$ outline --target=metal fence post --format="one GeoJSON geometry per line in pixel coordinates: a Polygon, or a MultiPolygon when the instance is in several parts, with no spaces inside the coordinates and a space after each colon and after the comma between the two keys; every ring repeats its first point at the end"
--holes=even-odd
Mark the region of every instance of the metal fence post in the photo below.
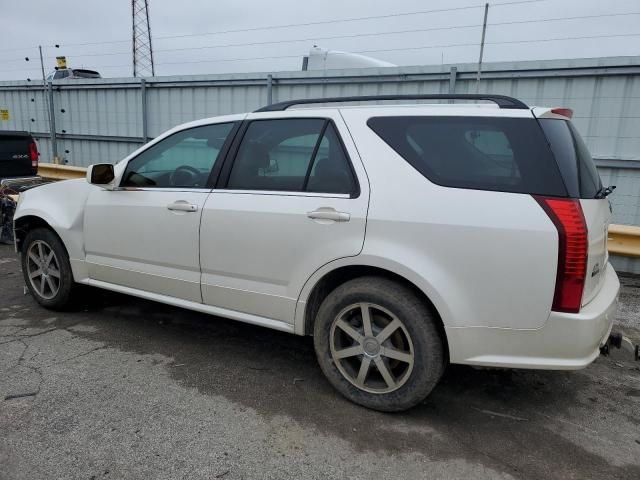
{"type": "Polygon", "coordinates": [[[147,143],[148,139],[147,109],[146,79],[142,78],[140,80],[141,108],[142,124],[142,135],[143,143],[147,143]]]}
{"type": "Polygon", "coordinates": [[[53,93],[52,81],[49,81],[48,84],[49,106],[49,111],[50,135],[51,145],[53,157],[53,162],[58,164],[58,154],[56,133],[55,118],[55,111],[53,93]]]}
{"type": "MultiPolygon", "coordinates": [[[[450,69],[449,82],[449,86],[448,93],[450,94],[454,94],[455,92],[455,87],[457,76],[457,67],[453,66],[450,69]]],[[[451,104],[455,101],[451,99],[447,102],[451,104]]]]}
{"type": "Polygon", "coordinates": [[[449,86],[449,90],[448,93],[451,94],[455,93],[455,87],[457,76],[457,67],[454,66],[450,68],[449,86]]]}
{"type": "Polygon", "coordinates": [[[273,103],[273,97],[272,93],[273,89],[273,75],[268,73],[267,78],[267,85],[266,83],[267,89],[267,104],[270,105],[273,103]]]}

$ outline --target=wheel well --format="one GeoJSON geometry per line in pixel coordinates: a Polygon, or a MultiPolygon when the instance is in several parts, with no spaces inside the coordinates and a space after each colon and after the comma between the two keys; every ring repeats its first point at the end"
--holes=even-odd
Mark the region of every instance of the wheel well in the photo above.
{"type": "Polygon", "coordinates": [[[447,357],[449,356],[447,337],[441,317],[434,305],[425,293],[414,284],[405,278],[393,272],[381,268],[369,266],[345,266],[332,271],[328,273],[317,282],[312,291],[306,304],[304,323],[304,335],[312,335],[316,316],[322,302],[326,297],[330,293],[336,288],[347,281],[364,276],[375,276],[387,278],[403,285],[407,287],[423,300],[427,306],[433,313],[437,321],[437,326],[443,340],[445,350],[447,357]]]}
{"type": "Polygon", "coordinates": [[[28,232],[36,228],[47,228],[58,235],[55,231],[45,220],[40,217],[34,216],[27,216],[19,218],[15,222],[15,238],[18,251],[21,251],[23,242],[28,232]]]}

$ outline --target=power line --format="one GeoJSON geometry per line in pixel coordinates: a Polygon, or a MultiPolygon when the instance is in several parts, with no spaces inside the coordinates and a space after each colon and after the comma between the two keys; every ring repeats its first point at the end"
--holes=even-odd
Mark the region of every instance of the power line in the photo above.
{"type": "MultiPolygon", "coordinates": [[[[198,36],[203,36],[233,33],[242,33],[263,30],[267,30],[305,26],[310,26],[368,20],[378,19],[393,18],[422,14],[448,12],[484,8],[482,5],[467,6],[447,8],[417,11],[401,13],[371,16],[361,17],[354,17],[343,19],[337,19],[294,24],[278,25],[221,31],[200,33],[198,34],[187,34],[156,37],[159,39],[171,39],[198,36]]],[[[517,1],[492,4],[494,7],[532,3],[538,3],[550,0],[521,0],[517,1]]]]}
{"type": "MultiPolygon", "coordinates": [[[[522,40],[512,41],[487,42],[487,44],[497,45],[501,44],[526,43],[557,41],[584,39],[636,36],[640,36],[640,33],[636,34],[621,34],[593,36],[569,37],[563,37],[547,39],[522,40]]],[[[477,46],[477,42],[468,43],[446,44],[386,49],[355,50],[351,53],[371,53],[397,51],[455,47],[470,46],[477,46]]],[[[163,62],[157,63],[162,65],[175,64],[213,63],[220,61],[230,61],[255,60],[285,58],[301,57],[303,55],[291,55],[241,58],[226,59],[173,62],[163,62]]]]}
{"type": "MultiPolygon", "coordinates": [[[[285,24],[260,27],[256,27],[192,34],[186,34],[163,36],[155,36],[153,40],[182,38],[202,36],[218,35],[232,33],[243,33],[264,30],[268,30],[297,27],[352,22],[378,19],[393,18],[422,14],[459,11],[483,8],[480,4],[479,5],[467,6],[415,11],[391,14],[358,17],[342,18],[302,23],[285,24]]],[[[127,43],[131,40],[115,40],[114,41],[73,43],[65,44],[64,47],[127,43]]],[[[516,0],[518,1],[505,2],[492,4],[492,7],[496,7],[534,3],[538,3],[551,0],[516,0]]],[[[28,50],[28,48],[20,48],[16,49],[0,49],[0,52],[5,51],[28,50]]]]}
{"type": "Polygon", "coordinates": [[[602,35],[586,36],[564,37],[544,39],[524,40],[503,41],[497,42],[487,42],[487,44],[497,45],[502,44],[532,43],[541,42],[562,41],[569,40],[592,39],[605,38],[628,37],[636,37],[640,36],[640,33],[627,33],[625,34],[618,34],[602,35]]]}
{"type": "MultiPolygon", "coordinates": [[[[353,38],[410,33],[421,33],[435,31],[471,28],[481,28],[480,24],[471,24],[467,25],[459,25],[421,29],[412,29],[382,32],[375,32],[360,34],[355,34],[339,35],[320,37],[311,37],[300,39],[281,40],[257,42],[222,44],[198,47],[188,47],[156,50],[163,52],[176,51],[197,50],[213,48],[224,48],[240,46],[249,46],[258,45],[320,40],[327,40],[343,38],[353,38]]],[[[538,23],[557,21],[621,16],[640,15],[640,12],[629,12],[622,13],[565,17],[551,18],[536,20],[529,20],[489,23],[488,26],[497,26],[517,24],[538,23]]]]}
{"type": "Polygon", "coordinates": [[[22,69],[24,68],[14,68],[12,69],[0,70],[0,72],[17,72],[15,71],[24,72],[38,72],[41,70],[37,68],[22,69]]]}
{"type": "MultiPolygon", "coordinates": [[[[546,39],[538,39],[509,41],[487,42],[487,44],[495,45],[519,43],[529,43],[587,39],[622,37],[635,37],[640,36],[640,33],[636,34],[621,34],[590,36],[568,37],[562,37],[546,39]]],[[[190,64],[205,63],[226,62],[252,60],[260,60],[290,58],[300,58],[303,54],[296,55],[282,55],[274,56],[252,57],[192,61],[170,62],[158,62],[158,65],[169,65],[190,64]]],[[[477,46],[477,42],[471,43],[461,43],[433,45],[384,49],[355,50],[349,53],[368,53],[415,50],[438,48],[447,48],[469,46],[477,46]]]]}
{"type": "MultiPolygon", "coordinates": [[[[546,42],[559,41],[603,38],[626,37],[635,37],[640,36],[640,33],[635,34],[620,34],[604,35],[588,36],[566,37],[543,39],[519,40],[509,41],[486,42],[487,45],[497,45],[523,43],[529,43],[546,42]]],[[[364,50],[356,51],[353,53],[364,53],[387,52],[395,51],[416,50],[436,48],[443,48],[469,46],[477,46],[477,42],[472,43],[465,43],[441,45],[434,45],[386,49],[364,50]]]]}
{"type": "MultiPolygon", "coordinates": [[[[222,44],[194,47],[186,47],[162,49],[155,49],[156,52],[163,52],[184,51],[234,47],[243,46],[251,46],[273,44],[277,44],[312,41],[346,38],[353,38],[410,33],[420,33],[432,31],[447,30],[466,28],[479,28],[479,25],[474,24],[472,25],[466,25],[443,27],[420,29],[414,29],[385,32],[376,32],[360,34],[352,34],[328,36],[312,37],[292,39],[238,43],[222,44]]],[[[72,55],[75,57],[103,56],[109,56],[129,54],[131,52],[110,52],[108,53],[100,53],[78,54],[72,55]]]]}
{"type": "MultiPolygon", "coordinates": [[[[500,45],[524,43],[550,42],[557,41],[592,39],[604,38],[639,37],[640,33],[622,34],[600,35],[565,37],[507,41],[485,42],[489,45],[500,45]]],[[[157,65],[180,65],[206,63],[228,62],[258,60],[286,59],[287,58],[301,58],[305,53],[293,55],[281,55],[254,57],[248,57],[206,60],[171,62],[157,62],[157,65]]],[[[416,46],[410,46],[398,48],[358,50],[353,51],[350,53],[374,53],[413,50],[423,50],[437,48],[448,48],[472,46],[478,46],[476,41],[471,43],[459,43],[416,46]]],[[[108,65],[102,66],[99,68],[113,68],[126,67],[129,65],[123,64],[117,65],[108,65]]],[[[10,70],[0,70],[0,72],[15,71],[16,69],[10,70]]],[[[26,69],[17,69],[21,71],[26,71],[26,69]]]]}
{"type": "MultiPolygon", "coordinates": [[[[162,49],[155,49],[156,52],[186,51],[247,46],[252,46],[274,44],[282,44],[298,42],[338,39],[343,38],[356,38],[372,36],[393,35],[411,33],[421,33],[433,31],[441,31],[471,28],[480,28],[479,24],[471,24],[467,25],[459,25],[421,29],[411,29],[382,32],[375,32],[359,34],[335,35],[331,36],[313,37],[280,40],[237,43],[222,44],[194,47],[186,47],[162,49]]],[[[640,12],[628,12],[621,13],[550,18],[534,20],[526,20],[488,23],[489,27],[535,23],[543,23],[560,21],[623,16],[640,15],[640,12]]],[[[129,51],[125,52],[90,53],[82,54],[72,54],[69,56],[78,57],[95,57],[106,56],[129,55],[129,51]]],[[[50,59],[55,57],[46,57],[50,59]]]]}
{"type": "Polygon", "coordinates": [[[623,12],[621,13],[601,14],[577,16],[548,18],[528,20],[520,20],[500,22],[493,23],[489,22],[486,26],[498,26],[518,24],[537,23],[541,23],[570,20],[587,19],[595,18],[612,17],[635,15],[640,15],[640,12],[623,12]]]}

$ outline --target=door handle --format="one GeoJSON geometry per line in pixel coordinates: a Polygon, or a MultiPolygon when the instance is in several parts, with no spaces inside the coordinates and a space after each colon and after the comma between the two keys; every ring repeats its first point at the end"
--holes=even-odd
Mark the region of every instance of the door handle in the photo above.
{"type": "Polygon", "coordinates": [[[188,212],[195,212],[198,210],[198,206],[194,204],[191,204],[185,201],[177,201],[173,203],[168,205],[167,204],[167,209],[171,211],[188,212]]]}
{"type": "Polygon", "coordinates": [[[316,220],[330,220],[338,222],[346,222],[350,220],[350,213],[337,211],[334,209],[321,209],[323,208],[313,211],[307,213],[307,217],[316,220]]]}

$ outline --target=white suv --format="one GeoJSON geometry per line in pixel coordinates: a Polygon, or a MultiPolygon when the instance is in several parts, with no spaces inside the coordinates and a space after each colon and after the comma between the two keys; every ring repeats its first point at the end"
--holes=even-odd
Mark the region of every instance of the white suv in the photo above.
{"type": "Polygon", "coordinates": [[[21,252],[25,282],[36,300],[47,308],[63,308],[81,283],[301,335],[313,335],[319,364],[332,385],[353,402],[382,411],[402,410],[421,402],[436,385],[447,363],[509,368],[578,369],[592,363],[609,334],[616,309],[619,283],[606,255],[610,206],[591,157],[571,123],[568,109],[532,108],[513,98],[491,95],[422,95],[303,100],[273,105],[253,113],[198,120],[170,130],[117,163],[89,166],[86,180],[66,181],[34,188],[21,195],[15,217],[16,248],[21,252]],[[464,100],[476,103],[342,106],[344,100],[402,100],[414,98],[464,100]],[[318,107],[323,101],[338,106],[318,107]]]}

